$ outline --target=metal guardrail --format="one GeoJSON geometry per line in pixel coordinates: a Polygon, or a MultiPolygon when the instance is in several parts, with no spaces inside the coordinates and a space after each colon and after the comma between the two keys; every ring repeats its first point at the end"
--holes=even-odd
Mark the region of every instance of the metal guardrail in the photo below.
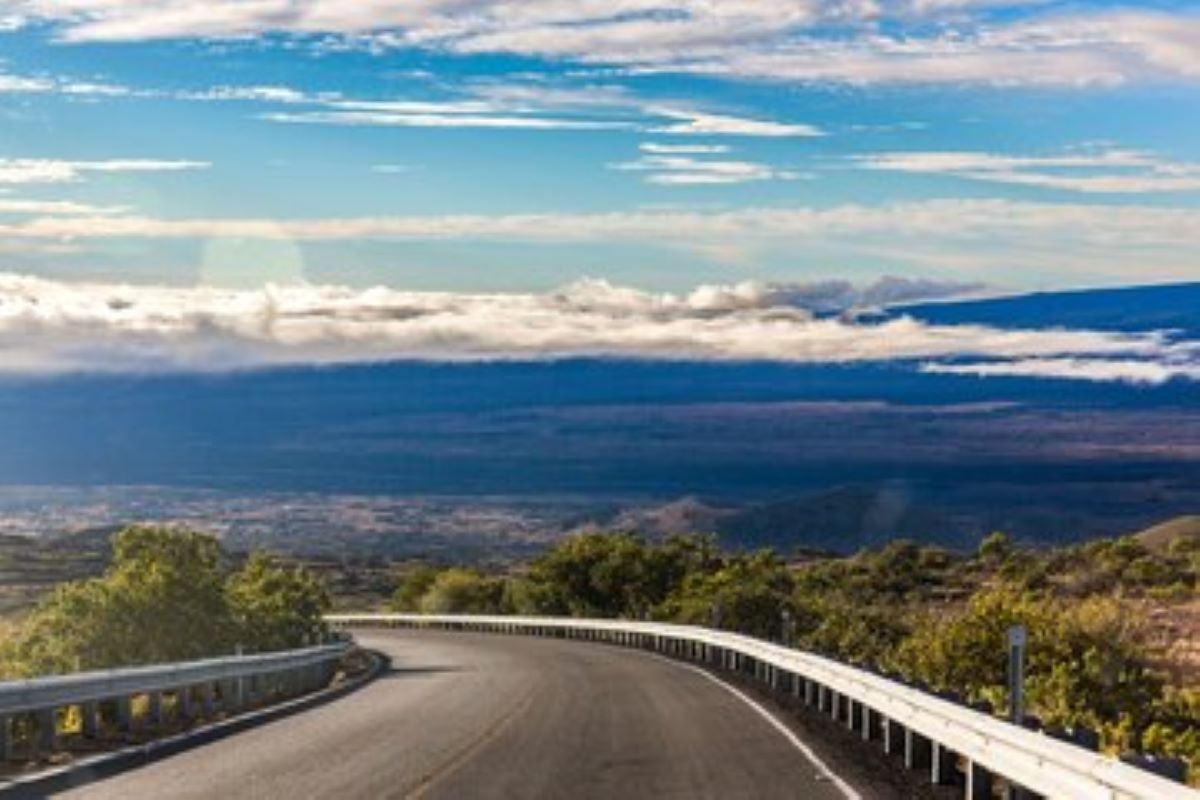
{"type": "Polygon", "coordinates": [[[492,616],[435,616],[392,614],[331,615],[326,621],[340,627],[373,626],[423,627],[585,639],[650,650],[720,668],[743,671],[772,688],[813,705],[862,735],[863,740],[880,740],[888,753],[902,753],[907,767],[927,770],[936,784],[962,783],[967,798],[991,798],[994,785],[1004,784],[1008,796],[1030,795],[1085,800],[1198,800],[1200,793],[1166,778],[1037,731],[1030,730],[876,674],[823,657],[734,633],[692,626],[628,621],[492,616]]]}
{"type": "Polygon", "coordinates": [[[56,711],[75,706],[81,708],[83,735],[94,736],[98,725],[99,703],[115,700],[119,727],[127,728],[132,725],[131,698],[144,695],[150,698],[150,716],[161,717],[162,695],[169,694],[176,696],[178,712],[185,717],[195,716],[193,701],[199,699],[206,717],[216,712],[218,705],[224,710],[235,711],[257,696],[272,693],[298,694],[317,688],[331,678],[334,665],[351,645],[346,642],[264,654],[230,656],[204,660],[79,673],[0,682],[0,759],[11,758],[13,746],[12,719],[31,714],[37,721],[37,748],[54,750],[57,734],[56,711]]]}

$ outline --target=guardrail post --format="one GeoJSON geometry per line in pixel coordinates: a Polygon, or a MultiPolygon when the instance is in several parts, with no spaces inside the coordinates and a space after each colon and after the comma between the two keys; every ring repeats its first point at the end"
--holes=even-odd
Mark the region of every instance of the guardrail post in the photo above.
{"type": "Polygon", "coordinates": [[[151,725],[156,726],[160,726],[163,721],[163,693],[156,691],[148,693],[148,718],[151,725]]]}
{"type": "Polygon", "coordinates": [[[216,685],[212,680],[202,685],[201,690],[202,711],[204,716],[210,718],[215,715],[216,709],[216,685]]]}
{"type": "Polygon", "coordinates": [[[991,773],[973,761],[968,763],[966,781],[966,800],[991,800],[993,794],[992,787],[993,783],[991,773]]]}
{"type": "Polygon", "coordinates": [[[930,740],[918,734],[910,728],[906,728],[904,739],[904,748],[905,764],[907,768],[912,769],[928,766],[930,762],[930,740]]]}
{"type": "Polygon", "coordinates": [[[11,761],[13,754],[13,736],[12,731],[11,718],[7,716],[0,716],[0,762],[11,761]]]}
{"type": "Polygon", "coordinates": [[[122,732],[126,733],[132,730],[132,702],[130,697],[126,696],[116,698],[117,722],[118,729],[122,732]]]}
{"type": "Polygon", "coordinates": [[[81,733],[84,738],[89,739],[93,739],[97,737],[98,727],[99,705],[97,701],[84,702],[80,705],[81,723],[81,733]]]}
{"type": "Polygon", "coordinates": [[[848,729],[854,731],[857,721],[858,713],[858,705],[854,699],[848,697],[846,701],[847,708],[846,710],[845,723],[848,729]]]}
{"type": "Polygon", "coordinates": [[[893,719],[885,718],[882,725],[883,729],[884,749],[885,753],[890,755],[900,752],[904,738],[905,728],[893,719]]]}
{"type": "Polygon", "coordinates": [[[934,785],[951,785],[954,781],[956,769],[956,758],[955,754],[938,741],[933,741],[931,747],[931,780],[934,785]]]}
{"type": "Polygon", "coordinates": [[[192,698],[193,687],[189,686],[185,686],[177,690],[176,693],[178,716],[182,721],[187,722],[193,718],[193,696],[192,698]]]}
{"type": "Polygon", "coordinates": [[[37,748],[39,752],[52,752],[56,747],[57,741],[56,708],[40,709],[36,713],[37,735],[37,748]]]}

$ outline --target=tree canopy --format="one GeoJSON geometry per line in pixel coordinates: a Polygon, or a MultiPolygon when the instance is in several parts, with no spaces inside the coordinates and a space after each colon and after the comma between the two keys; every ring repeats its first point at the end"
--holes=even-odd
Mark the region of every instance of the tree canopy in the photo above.
{"type": "Polygon", "coordinates": [[[252,556],[241,569],[229,570],[217,540],[212,535],[163,527],[135,526],[123,530],[114,536],[112,562],[101,577],[63,584],[35,608],[27,620],[0,647],[0,672],[12,675],[35,675],[195,659],[230,653],[239,645],[249,652],[291,648],[315,641],[327,633],[321,616],[329,608],[329,597],[317,580],[301,569],[285,567],[264,554],[252,556]]]}

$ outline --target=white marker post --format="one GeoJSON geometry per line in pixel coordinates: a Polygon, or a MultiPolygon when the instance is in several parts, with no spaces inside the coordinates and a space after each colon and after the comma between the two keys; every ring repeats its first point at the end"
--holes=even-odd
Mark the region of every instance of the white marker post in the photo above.
{"type": "Polygon", "coordinates": [[[1009,628],[1008,633],[1008,681],[1010,720],[1015,724],[1019,725],[1023,724],[1025,713],[1024,682],[1024,675],[1025,657],[1027,645],[1027,631],[1023,625],[1016,625],[1009,628]]]}

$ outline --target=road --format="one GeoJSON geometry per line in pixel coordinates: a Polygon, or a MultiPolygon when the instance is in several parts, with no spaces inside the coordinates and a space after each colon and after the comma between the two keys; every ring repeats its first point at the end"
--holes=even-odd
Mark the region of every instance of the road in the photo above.
{"type": "Polygon", "coordinates": [[[84,798],[340,798],[635,798],[804,798],[808,800],[843,800],[851,795],[781,726],[729,688],[700,671],[643,652],[585,643],[492,635],[401,631],[359,634],[360,641],[393,657],[392,671],[344,698],[67,792],[62,796],[84,798]]]}

